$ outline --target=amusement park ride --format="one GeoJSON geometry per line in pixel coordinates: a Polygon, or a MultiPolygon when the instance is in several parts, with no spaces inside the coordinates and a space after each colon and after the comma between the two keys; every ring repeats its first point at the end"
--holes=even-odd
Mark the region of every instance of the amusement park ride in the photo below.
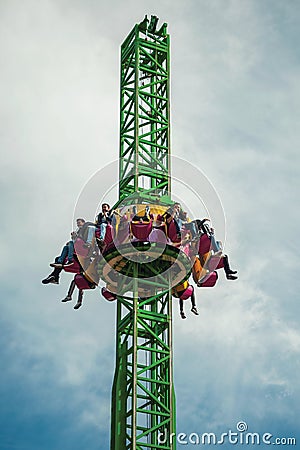
{"type": "MultiPolygon", "coordinates": [[[[171,197],[170,150],[170,62],[169,37],[166,23],[157,28],[158,18],[153,15],[149,21],[147,15],[142,22],[135,25],[121,46],[120,146],[119,165],[119,199],[113,208],[110,220],[105,224],[106,232],[104,239],[94,239],[99,243],[93,248],[80,239],[75,240],[75,255],[73,265],[53,264],[55,270],[42,283],[57,282],[60,270],[76,273],[65,301],[71,300],[75,286],[80,290],[76,309],[81,306],[83,289],[95,288],[101,279],[107,286],[101,290],[103,295],[108,301],[116,301],[117,308],[116,339],[116,364],[112,390],[111,425],[111,450],[138,450],[155,449],[176,450],[175,430],[176,424],[175,397],[173,379],[172,322],[172,296],[178,297],[182,305],[186,298],[194,299],[193,289],[188,280],[191,275],[198,286],[214,286],[218,277],[216,269],[224,267],[228,279],[235,279],[234,272],[230,270],[227,257],[213,245],[214,238],[204,221],[185,219],[179,233],[176,218],[179,213],[171,197]],[[162,442],[157,438],[161,432],[167,438],[162,442]]],[[[198,314],[194,304],[192,311],[198,314]]]]}

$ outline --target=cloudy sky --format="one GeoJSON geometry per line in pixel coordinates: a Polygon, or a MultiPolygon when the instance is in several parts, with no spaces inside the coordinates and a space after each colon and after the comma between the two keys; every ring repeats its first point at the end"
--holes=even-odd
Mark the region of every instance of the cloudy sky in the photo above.
{"type": "MultiPolygon", "coordinates": [[[[1,260],[1,283],[0,350],[1,356],[0,449],[41,450],[101,450],[109,447],[110,391],[114,367],[115,306],[105,302],[97,291],[86,294],[84,307],[75,312],[70,304],[60,304],[71,278],[66,273],[60,285],[42,286],[41,279],[48,274],[49,263],[66,240],[72,227],[73,209],[80,191],[90,176],[118,157],[119,103],[119,47],[131,28],[146,15],[155,14],[170,26],[172,54],[172,154],[190,161],[205,173],[220,196],[227,220],[226,250],[241,276],[237,282],[228,282],[221,273],[216,289],[197,291],[197,303],[201,314],[182,321],[174,307],[174,344],[178,431],[220,433],[235,430],[237,421],[246,420],[249,431],[300,439],[299,425],[300,407],[299,252],[297,247],[299,224],[298,198],[299,186],[299,142],[300,69],[299,36],[300,4],[295,0],[153,0],[150,7],[146,0],[111,1],[79,0],[0,0],[0,121],[2,234],[0,238],[1,260]]],[[[103,194],[99,185],[99,201],[103,194]]]]}

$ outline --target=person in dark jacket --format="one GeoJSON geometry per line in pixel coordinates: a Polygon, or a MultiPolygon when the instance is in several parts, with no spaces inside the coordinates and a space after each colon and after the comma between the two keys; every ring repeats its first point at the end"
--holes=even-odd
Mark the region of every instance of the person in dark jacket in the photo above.
{"type": "Polygon", "coordinates": [[[112,222],[114,211],[112,211],[109,204],[104,202],[101,206],[101,212],[97,215],[96,220],[96,225],[99,229],[100,232],[99,241],[101,245],[104,245],[104,240],[106,232],[106,228],[108,224],[108,223],[112,223],[112,222]]]}
{"type": "Polygon", "coordinates": [[[76,231],[72,231],[71,234],[71,240],[66,243],[62,250],[60,256],[57,258],[56,262],[50,264],[51,267],[59,268],[63,266],[67,267],[73,264],[74,264],[73,258],[74,252],[74,243],[79,236],[81,238],[82,233],[84,225],[86,223],[84,219],[80,218],[76,219],[77,227],[78,227],[76,231]],[[66,257],[67,257],[67,261],[64,263],[66,257]]]}
{"type": "Polygon", "coordinates": [[[59,280],[60,274],[64,267],[68,267],[74,264],[73,256],[74,258],[74,245],[75,241],[79,238],[85,242],[85,246],[90,246],[95,233],[95,225],[91,222],[87,222],[81,218],[76,219],[77,226],[77,230],[71,233],[71,240],[66,243],[61,252],[60,256],[55,258],[55,262],[49,265],[55,269],[41,282],[44,284],[59,284],[59,280]],[[67,257],[67,260],[64,264],[64,262],[67,257]]]}

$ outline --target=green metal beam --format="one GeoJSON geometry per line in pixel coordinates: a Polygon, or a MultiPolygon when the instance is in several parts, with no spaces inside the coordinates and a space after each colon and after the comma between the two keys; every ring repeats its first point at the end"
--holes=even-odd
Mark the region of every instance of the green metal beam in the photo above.
{"type": "Polygon", "coordinates": [[[156,448],[174,448],[174,446],[160,446],[157,439],[159,430],[163,433],[166,429],[169,435],[174,432],[175,426],[174,395],[172,369],[172,303],[169,291],[162,296],[156,295],[147,300],[147,306],[136,296],[124,306],[122,297],[118,298],[117,315],[118,328],[117,335],[117,348],[116,369],[112,397],[112,449],[124,449],[148,448],[148,444],[152,444],[156,448]]]}
{"type": "Polygon", "coordinates": [[[160,33],[150,33],[149,29],[137,24],[121,46],[121,74],[120,81],[121,85],[120,118],[120,166],[119,177],[120,181],[119,192],[120,197],[128,196],[136,192],[150,191],[155,194],[170,196],[170,169],[169,165],[170,145],[170,103],[169,98],[170,82],[169,71],[170,67],[169,58],[169,36],[166,32],[166,25],[160,33]]]}

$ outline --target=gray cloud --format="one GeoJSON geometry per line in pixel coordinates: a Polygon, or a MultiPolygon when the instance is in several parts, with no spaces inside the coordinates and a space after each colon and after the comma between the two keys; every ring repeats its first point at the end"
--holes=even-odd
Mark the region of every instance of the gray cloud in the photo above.
{"type": "MultiPolygon", "coordinates": [[[[47,272],[47,265],[70,234],[75,201],[82,187],[94,172],[118,156],[119,45],[135,23],[147,13],[154,13],[169,24],[172,41],[172,152],[191,161],[206,173],[221,197],[227,219],[227,250],[240,272],[240,281],[230,284],[221,278],[214,290],[197,290],[197,300],[201,313],[200,318],[188,317],[188,324],[177,317],[177,305],[174,301],[175,367],[179,424],[182,429],[197,427],[194,431],[223,431],[245,417],[252,427],[274,427],[263,431],[297,432],[296,418],[299,414],[299,354],[298,257],[296,242],[299,220],[297,205],[299,186],[299,129],[298,124],[299,94],[299,55],[297,49],[299,11],[296,2],[222,1],[154,2],[151,12],[147,1],[113,2],[23,2],[2,2],[0,18],[0,127],[2,212],[4,220],[0,242],[2,287],[1,306],[6,325],[4,334],[6,371],[20,388],[34,392],[35,408],[26,413],[35,425],[36,414],[61,411],[63,401],[55,393],[66,396],[78,418],[80,430],[93,429],[108,441],[109,392],[114,363],[114,306],[105,302],[97,291],[86,294],[84,307],[76,313],[70,305],[60,305],[69,281],[67,274],[61,286],[42,286],[39,281],[47,272]]],[[[30,402],[19,405],[19,418],[24,416],[30,402]]],[[[70,425],[65,432],[67,442],[75,431],[70,425]]],[[[96,439],[91,448],[99,448],[96,439]]]]}

